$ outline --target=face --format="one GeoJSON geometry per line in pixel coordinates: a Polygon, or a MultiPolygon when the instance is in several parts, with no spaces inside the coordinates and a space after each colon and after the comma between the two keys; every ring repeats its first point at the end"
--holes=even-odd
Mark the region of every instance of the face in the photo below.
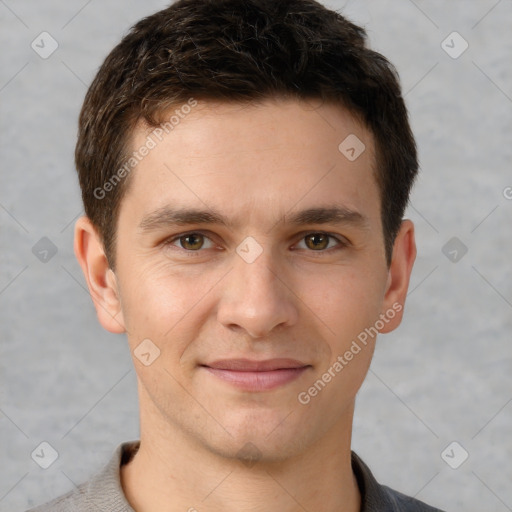
{"type": "Polygon", "coordinates": [[[142,420],[179,433],[215,453],[234,458],[248,442],[256,446],[260,457],[275,460],[296,455],[330,433],[350,430],[355,396],[367,372],[375,343],[375,332],[392,330],[399,322],[412,259],[397,257],[390,268],[386,265],[378,189],[374,175],[374,145],[372,135],[346,111],[332,104],[315,107],[298,101],[270,100],[250,105],[200,103],[168,133],[158,131],[158,136],[145,126],[137,127],[132,141],[134,150],[146,144],[148,135],[157,143],[135,167],[120,209],[117,231],[116,267],[109,298],[98,311],[103,326],[115,332],[126,330],[139,382],[142,420]],[[350,149],[344,153],[337,147],[351,134],[364,143],[365,149],[355,160],[350,149]],[[111,316],[99,311],[111,308],[111,316]]]}

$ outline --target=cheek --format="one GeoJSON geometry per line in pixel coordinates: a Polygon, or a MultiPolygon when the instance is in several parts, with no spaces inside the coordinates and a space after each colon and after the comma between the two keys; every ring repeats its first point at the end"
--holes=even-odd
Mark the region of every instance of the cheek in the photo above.
{"type": "Polygon", "coordinates": [[[127,293],[122,293],[122,299],[123,313],[130,340],[135,343],[137,339],[154,338],[161,346],[165,340],[172,339],[178,342],[183,335],[183,330],[186,326],[190,327],[189,317],[193,314],[196,320],[201,311],[201,301],[207,294],[212,285],[207,277],[199,274],[195,276],[187,272],[186,277],[167,265],[159,265],[159,267],[126,269],[122,289],[127,293]]]}
{"type": "Polygon", "coordinates": [[[316,277],[314,290],[307,295],[306,304],[319,320],[317,324],[323,331],[324,347],[327,351],[310,382],[301,390],[302,394],[298,396],[299,403],[303,404],[307,403],[313,413],[324,417],[327,424],[336,420],[350,405],[365,378],[372,359],[375,343],[375,339],[370,329],[379,317],[382,297],[382,279],[364,272],[358,272],[353,269],[339,268],[330,272],[328,276],[316,277]]]}
{"type": "Polygon", "coordinates": [[[316,275],[314,281],[306,277],[301,282],[299,296],[325,327],[329,339],[334,339],[343,345],[375,322],[379,315],[381,306],[383,284],[381,279],[366,272],[342,267],[337,267],[321,274],[316,275]]]}

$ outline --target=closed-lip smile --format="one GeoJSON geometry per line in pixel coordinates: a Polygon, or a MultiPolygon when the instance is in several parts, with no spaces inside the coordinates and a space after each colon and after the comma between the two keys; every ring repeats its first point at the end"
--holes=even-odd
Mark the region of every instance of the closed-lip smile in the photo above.
{"type": "Polygon", "coordinates": [[[212,375],[241,389],[247,391],[262,391],[274,389],[284,385],[294,380],[312,366],[294,359],[284,358],[261,360],[242,359],[228,359],[218,360],[211,363],[200,365],[212,375]]]}

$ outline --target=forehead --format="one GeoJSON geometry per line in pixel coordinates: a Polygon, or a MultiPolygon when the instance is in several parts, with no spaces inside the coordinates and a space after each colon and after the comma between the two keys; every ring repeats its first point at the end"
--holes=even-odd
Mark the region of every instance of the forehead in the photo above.
{"type": "Polygon", "coordinates": [[[352,209],[366,208],[368,216],[379,214],[379,195],[374,174],[375,164],[373,136],[351,113],[337,105],[291,100],[265,100],[264,102],[247,104],[203,102],[199,101],[191,108],[174,107],[163,115],[163,125],[155,128],[140,123],[134,131],[130,149],[136,152],[145,146],[151,148],[137,164],[130,177],[130,185],[122,202],[129,202],[144,215],[151,209],[164,207],[171,203],[176,207],[195,206],[221,206],[227,214],[239,215],[250,210],[279,215],[300,203],[301,208],[315,205],[316,201],[339,202],[352,209]]]}

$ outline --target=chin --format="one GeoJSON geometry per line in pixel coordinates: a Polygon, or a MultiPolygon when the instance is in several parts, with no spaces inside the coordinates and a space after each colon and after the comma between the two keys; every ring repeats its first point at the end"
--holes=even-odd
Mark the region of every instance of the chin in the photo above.
{"type": "Polygon", "coordinates": [[[224,458],[238,460],[248,466],[253,466],[256,462],[263,463],[278,463],[298,455],[314,442],[314,433],[306,431],[303,424],[290,424],[283,421],[287,414],[269,415],[263,419],[264,414],[260,414],[259,418],[251,416],[239,419],[238,423],[232,419],[229,424],[225,423],[226,429],[231,435],[224,435],[216,439],[211,438],[207,440],[207,448],[214,453],[224,458]]]}
{"type": "Polygon", "coordinates": [[[269,442],[264,434],[259,435],[239,437],[230,440],[229,445],[219,444],[213,444],[208,446],[211,452],[220,457],[240,462],[247,467],[252,467],[256,464],[271,464],[280,463],[299,454],[300,450],[299,442],[290,440],[286,442],[269,442]]]}

